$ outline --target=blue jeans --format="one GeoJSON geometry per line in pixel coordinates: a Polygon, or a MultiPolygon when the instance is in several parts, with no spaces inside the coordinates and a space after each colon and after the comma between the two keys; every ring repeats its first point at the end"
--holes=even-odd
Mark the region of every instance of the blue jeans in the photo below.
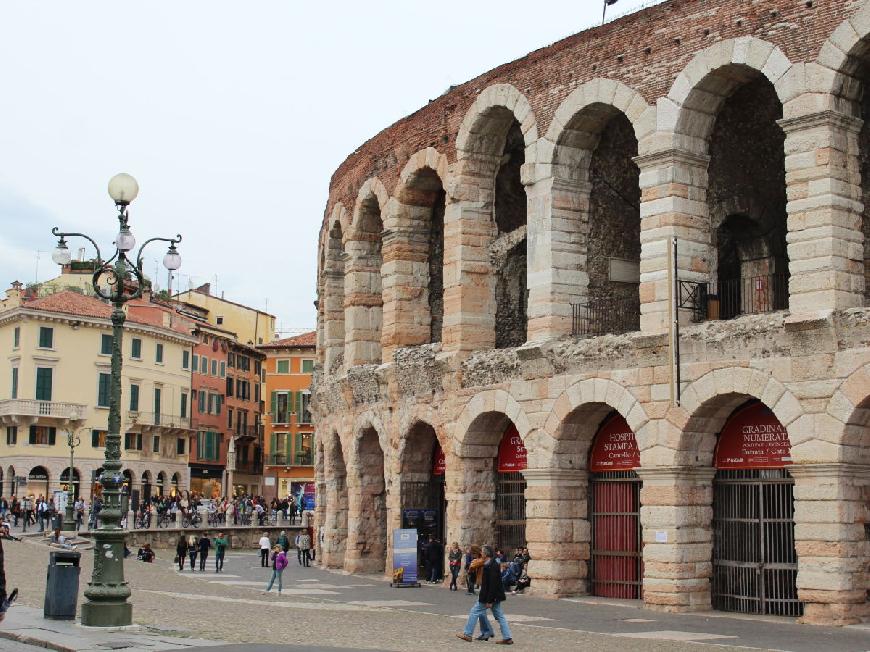
{"type": "Polygon", "coordinates": [[[273,569],[272,575],[266,590],[268,592],[270,591],[277,577],[278,584],[278,588],[279,594],[282,590],[282,580],[283,570],[278,570],[274,568],[273,569]]]}
{"type": "MultiPolygon", "coordinates": [[[[483,625],[485,623],[490,636],[494,633],[486,618],[487,609],[485,604],[478,601],[474,603],[469,615],[464,632],[468,636],[472,636],[474,629],[475,621],[480,619],[482,634],[484,634],[483,625]]],[[[492,604],[492,612],[499,624],[503,639],[512,639],[510,630],[502,609],[500,601],[492,604]]]]}

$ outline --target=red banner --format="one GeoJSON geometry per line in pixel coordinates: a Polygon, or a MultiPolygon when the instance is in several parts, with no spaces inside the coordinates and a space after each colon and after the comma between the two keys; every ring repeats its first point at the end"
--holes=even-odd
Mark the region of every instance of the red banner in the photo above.
{"type": "Polygon", "coordinates": [[[621,471],[632,470],[640,466],[640,456],[635,435],[624,418],[617,413],[603,424],[595,437],[590,455],[589,470],[596,473],[612,471],[621,471]]]}
{"type": "Polygon", "coordinates": [[[515,426],[510,424],[503,435],[498,451],[498,472],[517,472],[526,469],[527,465],[527,451],[515,426]]]}
{"type": "Polygon", "coordinates": [[[787,431],[780,423],[773,413],[763,403],[754,403],[739,410],[731,416],[720,434],[716,450],[715,465],[717,469],[779,468],[791,464],[790,443],[787,431]]]}
{"type": "Polygon", "coordinates": [[[445,455],[440,445],[436,445],[434,459],[433,476],[441,476],[445,475],[446,469],[446,460],[445,455]]]}

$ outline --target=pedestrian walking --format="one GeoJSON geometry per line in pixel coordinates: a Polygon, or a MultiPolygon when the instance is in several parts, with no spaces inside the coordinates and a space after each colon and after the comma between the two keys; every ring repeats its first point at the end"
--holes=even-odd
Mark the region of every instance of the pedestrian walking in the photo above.
{"type": "Polygon", "coordinates": [[[218,573],[222,572],[224,562],[225,552],[229,545],[229,541],[225,536],[223,532],[220,532],[214,541],[215,555],[215,572],[218,573]]]}
{"type": "Polygon", "coordinates": [[[457,542],[453,542],[448,553],[448,558],[449,568],[451,575],[451,581],[449,587],[450,591],[457,591],[457,580],[461,567],[463,553],[459,547],[457,542]]]}
{"type": "Polygon", "coordinates": [[[309,534],[306,532],[299,536],[302,558],[302,562],[304,567],[309,567],[310,563],[310,559],[311,539],[309,534]]]}
{"type": "Polygon", "coordinates": [[[176,561],[178,564],[178,570],[183,572],[186,557],[188,552],[188,541],[186,536],[182,533],[179,537],[176,548],[176,561]]]}
{"type": "Polygon", "coordinates": [[[269,538],[265,531],[259,541],[261,567],[268,567],[269,559],[269,553],[272,546],[271,542],[269,538]]]}
{"type": "Polygon", "coordinates": [[[198,552],[198,541],[195,535],[190,535],[188,539],[188,553],[190,561],[190,568],[191,572],[195,572],[196,568],[196,563],[198,552]]]}
{"type": "Polygon", "coordinates": [[[288,551],[290,546],[290,542],[288,536],[287,538],[286,532],[282,530],[279,536],[276,541],[276,545],[279,545],[285,553],[285,557],[288,551]]]}
{"type": "Polygon", "coordinates": [[[503,638],[496,643],[500,644],[511,645],[513,641],[508,623],[503,612],[502,605],[506,598],[501,579],[501,571],[499,565],[495,560],[495,554],[491,546],[482,547],[483,561],[483,566],[481,570],[481,586],[478,600],[472,607],[463,633],[456,635],[461,639],[469,642],[473,641],[472,636],[475,624],[481,615],[486,615],[487,610],[491,610],[499,625],[503,638]]]}
{"type": "Polygon", "coordinates": [[[301,541],[301,534],[297,532],[294,541],[294,546],[297,551],[297,559],[300,566],[304,565],[303,564],[302,552],[301,541]]]}
{"type": "Polygon", "coordinates": [[[288,563],[286,554],[279,545],[275,545],[272,550],[271,559],[273,572],[267,587],[264,593],[270,592],[276,579],[278,583],[278,594],[281,595],[282,591],[282,578],[284,570],[288,563]]]}
{"type": "Polygon", "coordinates": [[[205,571],[206,562],[211,546],[211,540],[203,533],[198,542],[198,549],[200,561],[200,571],[205,571]]]}

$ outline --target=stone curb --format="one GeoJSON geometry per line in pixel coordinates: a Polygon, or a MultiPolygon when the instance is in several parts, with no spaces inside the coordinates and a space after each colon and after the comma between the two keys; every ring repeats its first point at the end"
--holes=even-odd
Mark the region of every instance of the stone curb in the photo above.
{"type": "Polygon", "coordinates": [[[49,640],[41,639],[32,636],[20,634],[13,632],[0,630],[0,639],[12,640],[20,643],[42,648],[54,650],[58,652],[77,652],[76,648],[69,647],[49,640]]]}

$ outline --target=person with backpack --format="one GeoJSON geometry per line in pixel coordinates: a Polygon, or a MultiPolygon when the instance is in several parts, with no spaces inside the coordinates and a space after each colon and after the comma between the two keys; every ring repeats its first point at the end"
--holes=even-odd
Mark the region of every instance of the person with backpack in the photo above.
{"type": "Polygon", "coordinates": [[[270,592],[276,578],[278,582],[278,594],[281,595],[282,591],[282,579],[283,573],[287,566],[288,562],[286,554],[278,544],[272,550],[271,559],[273,572],[267,587],[264,593],[270,592]]]}

